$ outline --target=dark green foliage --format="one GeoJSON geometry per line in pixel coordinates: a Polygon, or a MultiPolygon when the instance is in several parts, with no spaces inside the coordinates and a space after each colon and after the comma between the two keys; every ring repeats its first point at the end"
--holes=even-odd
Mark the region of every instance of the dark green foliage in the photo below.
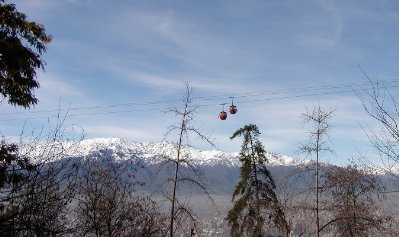
{"type": "Polygon", "coordinates": [[[226,218],[231,228],[231,236],[262,236],[262,229],[264,225],[272,224],[286,235],[289,233],[289,228],[283,211],[280,205],[275,192],[275,183],[270,173],[264,165],[268,162],[266,157],[264,148],[258,138],[260,133],[256,125],[249,124],[238,130],[232,135],[231,139],[241,136],[244,138],[240,155],[240,160],[242,164],[240,171],[240,175],[241,179],[235,188],[232,199],[234,203],[233,207],[228,213],[226,218]]]}
{"type": "Polygon", "coordinates": [[[43,26],[34,22],[28,21],[26,15],[17,11],[14,4],[4,4],[5,0],[0,0],[0,92],[3,97],[8,99],[8,103],[17,106],[28,108],[32,105],[36,104],[38,100],[33,94],[33,90],[39,87],[39,83],[36,79],[36,70],[44,67],[45,63],[40,56],[46,51],[46,44],[52,40],[51,36],[47,35],[43,26]]]}
{"type": "MultiPolygon", "coordinates": [[[[46,161],[41,162],[37,159],[32,158],[34,147],[25,148],[30,150],[27,154],[21,155],[15,144],[7,144],[3,141],[1,149],[1,163],[2,167],[1,174],[5,177],[4,184],[0,189],[0,204],[2,207],[0,210],[0,236],[55,236],[69,231],[69,227],[66,225],[67,219],[67,205],[71,202],[74,195],[74,186],[73,182],[76,180],[77,166],[69,159],[62,159],[49,161],[48,156],[46,161]],[[34,165],[29,162],[31,159],[36,161],[34,165]]],[[[51,146],[44,146],[39,150],[34,150],[43,155],[45,154],[49,155],[50,150],[53,156],[56,152],[55,144],[51,146]]],[[[39,158],[45,159],[42,155],[39,158]]]]}
{"type": "Polygon", "coordinates": [[[26,178],[24,173],[21,172],[21,170],[29,170],[33,169],[33,167],[26,158],[19,157],[18,150],[18,146],[15,144],[8,144],[3,140],[1,140],[0,145],[0,189],[5,188],[13,188],[9,185],[13,184],[16,185],[21,182],[26,178]]]}
{"type": "Polygon", "coordinates": [[[0,143],[0,234],[8,233],[12,232],[12,225],[9,225],[16,216],[18,212],[16,208],[13,204],[12,197],[19,191],[21,187],[28,179],[28,172],[34,170],[34,166],[30,163],[28,159],[21,157],[18,151],[18,146],[15,144],[9,144],[3,139],[0,143]]]}
{"type": "MultiPolygon", "coordinates": [[[[14,4],[7,4],[4,0],[0,0],[0,94],[9,104],[26,108],[36,104],[38,100],[33,94],[33,90],[39,87],[39,83],[36,79],[36,69],[44,69],[45,62],[40,58],[46,50],[46,44],[52,40],[52,37],[46,34],[43,26],[34,22],[28,21],[25,14],[18,12],[14,4]]],[[[20,215],[20,211],[15,205],[15,201],[17,193],[29,181],[29,174],[35,167],[31,164],[27,158],[21,157],[18,153],[18,146],[15,144],[8,144],[2,139],[0,146],[0,232],[2,236],[7,236],[7,233],[15,232],[15,224],[8,224],[15,222],[16,215],[20,215]]]]}

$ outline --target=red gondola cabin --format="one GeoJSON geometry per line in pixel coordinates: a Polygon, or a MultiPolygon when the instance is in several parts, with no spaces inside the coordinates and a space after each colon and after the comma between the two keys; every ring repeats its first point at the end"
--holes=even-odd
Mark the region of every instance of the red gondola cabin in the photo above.
{"type": "Polygon", "coordinates": [[[229,109],[230,114],[236,114],[237,112],[237,107],[235,105],[231,105],[229,109]]]}
{"type": "Polygon", "coordinates": [[[219,118],[221,120],[226,120],[227,116],[227,113],[223,111],[221,113],[220,111],[219,118]]]}

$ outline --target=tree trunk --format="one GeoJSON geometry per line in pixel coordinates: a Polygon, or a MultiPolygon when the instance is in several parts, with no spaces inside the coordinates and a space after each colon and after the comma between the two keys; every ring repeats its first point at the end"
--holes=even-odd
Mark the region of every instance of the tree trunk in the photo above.
{"type": "Polygon", "coordinates": [[[317,132],[316,147],[316,217],[317,233],[317,237],[320,237],[320,228],[319,211],[319,148],[320,150],[319,144],[320,138],[320,134],[321,133],[317,132]]]}
{"type": "Polygon", "coordinates": [[[174,179],[173,182],[174,182],[172,200],[171,214],[170,227],[170,237],[173,237],[174,227],[174,214],[175,210],[176,192],[178,179],[178,175],[180,158],[181,147],[182,143],[183,133],[185,129],[185,119],[187,111],[187,108],[188,104],[186,103],[181,125],[180,132],[178,147],[177,154],[176,166],[174,179]]]}

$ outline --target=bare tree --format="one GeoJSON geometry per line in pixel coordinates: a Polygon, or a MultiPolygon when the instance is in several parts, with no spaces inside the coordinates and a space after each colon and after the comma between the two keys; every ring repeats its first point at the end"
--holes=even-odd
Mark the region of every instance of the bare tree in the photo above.
{"type": "Polygon", "coordinates": [[[7,218],[2,218],[2,228],[0,232],[5,235],[18,235],[22,234],[32,236],[44,236],[69,233],[68,223],[68,206],[74,196],[74,183],[76,179],[78,165],[77,166],[72,159],[68,159],[67,154],[67,150],[76,149],[75,142],[70,141],[67,146],[63,139],[66,131],[63,125],[64,119],[58,119],[54,129],[49,123],[49,130],[42,129],[38,134],[32,136],[28,141],[24,141],[21,134],[21,141],[17,155],[24,158],[32,164],[32,168],[24,168],[20,165],[7,170],[11,174],[19,172],[23,174],[25,178],[16,185],[12,185],[10,188],[2,190],[1,198],[11,212],[6,212],[7,218]],[[9,228],[2,229],[9,226],[9,228]]]}
{"type": "Polygon", "coordinates": [[[320,155],[324,152],[330,152],[332,151],[328,144],[328,135],[330,128],[329,121],[333,115],[334,110],[326,110],[320,107],[320,104],[318,107],[314,107],[312,111],[302,114],[303,119],[306,124],[310,124],[311,127],[309,131],[309,141],[300,147],[300,151],[301,151],[310,155],[314,155],[316,159],[315,176],[315,190],[316,188],[315,209],[314,207],[316,213],[315,217],[316,221],[316,228],[317,236],[320,237],[320,219],[319,196],[320,198],[319,191],[320,186],[319,181],[319,173],[320,165],[319,167],[320,155]]]}
{"type": "Polygon", "coordinates": [[[18,212],[16,222],[18,227],[17,230],[32,236],[55,235],[64,234],[72,231],[68,226],[69,205],[75,194],[74,184],[77,176],[78,166],[74,164],[72,160],[65,159],[46,164],[40,164],[34,172],[30,172],[29,177],[29,181],[17,192],[14,198],[14,203],[18,208],[18,212]]]}
{"type": "Polygon", "coordinates": [[[192,105],[192,89],[188,83],[186,83],[186,91],[183,97],[183,108],[179,108],[175,107],[169,108],[167,112],[172,113],[179,119],[178,124],[169,126],[165,137],[176,131],[178,140],[175,144],[176,150],[176,158],[165,157],[164,167],[173,167],[173,177],[167,179],[167,183],[171,183],[171,195],[165,195],[167,199],[171,204],[170,215],[169,236],[173,237],[176,231],[184,220],[189,219],[194,226],[195,232],[198,232],[196,222],[196,216],[185,203],[187,202],[178,199],[179,186],[185,183],[192,187],[196,187],[205,193],[205,194],[211,201],[213,204],[213,200],[207,187],[197,168],[192,163],[185,152],[185,147],[189,146],[189,137],[191,133],[195,134],[196,136],[214,146],[214,145],[210,139],[196,128],[192,126],[196,111],[196,107],[192,105]]]}
{"type": "Polygon", "coordinates": [[[357,94],[367,114],[376,121],[379,126],[376,130],[366,125],[365,129],[366,133],[372,145],[381,156],[385,170],[395,176],[399,178],[396,174],[395,166],[399,165],[399,102],[396,97],[396,95],[391,92],[388,86],[383,83],[373,81],[366,73],[362,71],[369,82],[371,89],[363,89],[357,94]]]}
{"type": "Polygon", "coordinates": [[[308,176],[309,172],[314,170],[311,166],[303,164],[298,166],[287,172],[275,173],[273,178],[276,182],[276,189],[275,191],[280,204],[285,216],[288,227],[291,231],[292,236],[308,236],[313,234],[312,229],[315,223],[314,216],[314,195],[313,188],[309,189],[314,183],[314,181],[309,181],[308,176]]]}
{"type": "Polygon", "coordinates": [[[118,162],[100,151],[98,154],[93,154],[85,158],[82,166],[80,180],[77,184],[79,192],[77,196],[76,217],[76,232],[81,236],[108,236],[106,237],[127,236],[137,237],[146,236],[164,236],[164,219],[159,211],[156,203],[146,196],[137,194],[134,189],[136,185],[142,185],[135,178],[134,172],[129,168],[136,164],[118,162]]]}
{"type": "Polygon", "coordinates": [[[384,221],[386,218],[384,214],[379,211],[382,205],[380,201],[384,197],[382,193],[385,189],[378,177],[369,170],[361,169],[353,162],[345,167],[332,167],[326,171],[324,175],[324,183],[321,190],[329,196],[329,201],[325,208],[328,211],[332,214],[332,218],[320,227],[320,231],[331,226],[335,228],[336,236],[371,236],[382,231],[384,221]]]}

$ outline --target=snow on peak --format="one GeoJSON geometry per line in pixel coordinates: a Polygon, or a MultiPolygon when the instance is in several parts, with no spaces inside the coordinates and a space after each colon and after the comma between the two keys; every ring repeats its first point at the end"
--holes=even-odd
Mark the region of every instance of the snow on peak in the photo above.
{"type": "MultiPolygon", "coordinates": [[[[157,143],[149,142],[141,142],[129,141],[119,138],[95,138],[79,141],[81,142],[67,142],[62,144],[63,149],[68,157],[81,157],[95,154],[108,155],[117,160],[125,160],[133,158],[139,158],[147,164],[155,164],[164,161],[163,156],[173,160],[177,155],[177,145],[174,143],[165,141],[157,143]]],[[[202,151],[185,145],[182,150],[182,158],[190,160],[195,165],[222,165],[233,166],[235,167],[240,165],[239,156],[239,152],[224,152],[217,150],[210,150],[202,151]]],[[[267,157],[269,161],[269,165],[295,165],[307,163],[310,161],[303,158],[294,158],[281,154],[268,152],[267,157]]]]}

